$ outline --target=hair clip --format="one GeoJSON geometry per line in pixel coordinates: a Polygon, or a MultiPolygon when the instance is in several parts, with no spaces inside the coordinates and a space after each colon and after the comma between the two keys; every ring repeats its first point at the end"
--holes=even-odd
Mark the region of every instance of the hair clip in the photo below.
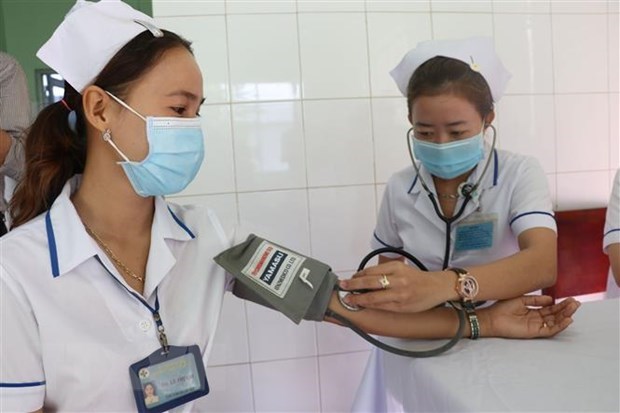
{"type": "Polygon", "coordinates": [[[134,19],[134,22],[144,27],[151,32],[154,37],[163,37],[164,35],[163,31],[161,30],[153,24],[144,20],[134,19]]]}
{"type": "Polygon", "coordinates": [[[474,62],[474,60],[472,56],[470,56],[470,58],[471,62],[469,66],[470,66],[471,70],[472,70],[476,72],[480,72],[480,65],[474,62]]]}

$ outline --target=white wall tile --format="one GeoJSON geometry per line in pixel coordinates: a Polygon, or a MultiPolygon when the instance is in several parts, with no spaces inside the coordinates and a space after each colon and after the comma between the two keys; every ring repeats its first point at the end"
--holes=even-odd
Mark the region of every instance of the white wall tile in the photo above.
{"type": "Polygon", "coordinates": [[[350,412],[352,407],[355,396],[365,369],[370,352],[366,351],[354,353],[321,357],[319,366],[320,372],[321,400],[321,407],[323,412],[350,412]]]}
{"type": "Polygon", "coordinates": [[[571,15],[552,15],[553,38],[555,93],[594,92],[602,92],[607,91],[608,85],[607,39],[607,15],[571,15]]]}
{"type": "Polygon", "coordinates": [[[609,150],[610,155],[609,162],[609,167],[614,170],[620,167],[620,102],[619,104],[620,96],[618,93],[611,93],[609,96],[609,116],[610,114],[609,123],[610,121],[609,132],[610,139],[609,150]]]}
{"type": "Polygon", "coordinates": [[[553,88],[551,19],[549,15],[496,14],[494,18],[496,50],[503,63],[513,75],[508,85],[506,93],[553,93],[553,88]]]}
{"type": "Polygon", "coordinates": [[[230,76],[232,97],[233,101],[282,100],[296,99],[300,97],[300,74],[296,16],[292,14],[276,14],[272,15],[236,15],[228,16],[228,36],[230,60],[230,76]]]}
{"type": "Polygon", "coordinates": [[[437,13],[432,14],[433,34],[433,39],[456,39],[464,37],[477,36],[493,36],[493,18],[491,14],[474,14],[437,13]]]}
{"type": "Polygon", "coordinates": [[[609,0],[607,1],[608,7],[608,13],[619,13],[620,11],[620,2],[617,0],[609,0]]]}
{"type": "Polygon", "coordinates": [[[299,15],[299,28],[301,53],[303,98],[332,98],[369,96],[368,60],[365,15],[361,13],[310,13],[299,15]]]}
{"type": "Polygon", "coordinates": [[[320,412],[317,364],[317,359],[313,357],[273,362],[257,363],[252,365],[252,375],[253,379],[256,411],[269,413],[280,412],[320,412]]]}
{"type": "Polygon", "coordinates": [[[619,52],[620,50],[620,43],[619,20],[620,14],[608,14],[608,54],[607,58],[609,63],[609,91],[618,92],[620,88],[619,84],[620,80],[619,64],[620,58],[619,52]]]}
{"type": "Polygon", "coordinates": [[[372,130],[370,122],[370,103],[368,99],[305,101],[304,106],[305,139],[307,158],[309,186],[322,186],[370,183],[374,182],[372,143],[372,130]]]}
{"type": "Polygon", "coordinates": [[[373,96],[402,96],[389,73],[401,60],[405,54],[419,42],[431,39],[430,15],[425,13],[373,13],[367,15],[370,65],[371,90],[373,96]]]}
{"type": "Polygon", "coordinates": [[[250,358],[252,362],[257,362],[313,356],[317,355],[315,322],[303,321],[298,325],[280,313],[268,308],[247,301],[246,305],[249,334],[250,358]]]}
{"type": "Polygon", "coordinates": [[[546,173],[554,173],[556,168],[555,150],[556,146],[553,95],[520,95],[518,96],[504,96],[498,108],[498,116],[500,123],[498,130],[498,139],[501,143],[502,149],[536,157],[546,173]]]}
{"type": "Polygon", "coordinates": [[[406,133],[411,126],[407,118],[408,113],[406,99],[402,98],[395,98],[372,99],[373,131],[373,140],[375,156],[375,170],[376,182],[385,183],[391,175],[411,164],[411,160],[407,148],[406,133]]]}
{"type": "Polygon", "coordinates": [[[380,207],[382,201],[386,186],[385,184],[378,184],[375,186],[376,206],[376,210],[379,211],[380,207]]]}
{"type": "Polygon", "coordinates": [[[567,13],[582,14],[603,13],[607,13],[607,2],[604,0],[553,0],[551,3],[551,13],[567,13]]]}
{"type": "Polygon", "coordinates": [[[609,183],[609,173],[606,171],[586,172],[558,174],[557,181],[558,210],[564,210],[585,209],[606,207],[609,197],[610,192],[609,183]]]}
{"type": "Polygon", "coordinates": [[[348,328],[332,324],[327,322],[317,324],[318,350],[319,355],[338,354],[349,352],[367,350],[371,349],[371,345],[354,332],[348,328]]]}
{"type": "Polygon", "coordinates": [[[231,128],[230,105],[203,105],[200,110],[204,134],[205,155],[203,163],[196,177],[185,190],[178,195],[195,195],[234,192],[235,186],[232,134],[231,128]]]}
{"type": "Polygon", "coordinates": [[[430,12],[430,0],[410,0],[406,1],[400,0],[366,0],[366,8],[367,12],[430,12]]]}
{"type": "Polygon", "coordinates": [[[298,10],[300,13],[305,12],[361,12],[365,11],[365,4],[364,0],[331,0],[327,1],[323,0],[297,0],[298,10]]]}
{"type": "Polygon", "coordinates": [[[309,221],[307,191],[303,190],[295,190],[260,192],[244,193],[238,194],[240,223],[244,229],[293,250],[306,255],[310,255],[309,221]]]}
{"type": "Polygon", "coordinates": [[[306,185],[305,157],[304,152],[301,107],[300,101],[233,105],[234,141],[237,187],[239,191],[249,191],[294,188],[300,188],[306,185]]]}
{"type": "Polygon", "coordinates": [[[277,13],[295,13],[297,9],[296,8],[296,0],[262,0],[258,1],[254,0],[226,0],[226,12],[229,14],[277,13]]]}
{"type": "Polygon", "coordinates": [[[555,97],[556,112],[557,150],[557,172],[572,172],[605,169],[609,169],[609,137],[608,98],[606,94],[579,94],[577,95],[561,95],[555,97]]]}
{"type": "Polygon", "coordinates": [[[550,2],[547,0],[493,0],[493,11],[495,14],[502,13],[550,13],[550,2]]]}
{"type": "Polygon", "coordinates": [[[309,190],[311,241],[313,256],[331,266],[333,270],[337,272],[355,270],[358,266],[360,260],[370,251],[369,246],[376,219],[374,185],[366,185],[364,186],[313,189],[309,190]]]}
{"type": "Polygon", "coordinates": [[[248,334],[245,305],[244,301],[236,297],[231,293],[225,293],[223,305],[218,327],[215,336],[212,351],[208,362],[209,366],[215,366],[232,364],[247,363],[250,361],[249,355],[248,334]]]}
{"type": "Polygon", "coordinates": [[[204,85],[205,103],[223,103],[229,101],[228,54],[226,38],[225,16],[201,16],[199,17],[164,17],[156,19],[157,24],[182,36],[191,41],[195,56],[202,72],[204,85]]]}
{"type": "Polygon", "coordinates": [[[467,1],[451,0],[431,0],[430,3],[432,12],[466,12],[489,13],[492,11],[492,1],[490,0],[467,1]]]}
{"type": "Polygon", "coordinates": [[[223,15],[225,12],[225,0],[219,0],[199,1],[191,0],[152,0],[153,16],[155,17],[174,16],[199,16],[218,14],[223,15]]]}
{"type": "Polygon", "coordinates": [[[209,394],[205,397],[198,399],[195,403],[193,410],[200,412],[225,412],[234,413],[254,411],[253,394],[250,369],[250,364],[235,365],[216,367],[208,367],[206,372],[210,390],[209,394]]]}

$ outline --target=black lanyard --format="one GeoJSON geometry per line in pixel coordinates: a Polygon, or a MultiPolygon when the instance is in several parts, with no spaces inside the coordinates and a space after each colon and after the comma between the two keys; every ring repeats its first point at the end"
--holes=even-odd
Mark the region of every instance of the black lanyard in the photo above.
{"type": "Polygon", "coordinates": [[[158,339],[162,347],[163,351],[167,353],[169,350],[169,345],[161,317],[159,313],[160,306],[158,298],[158,286],[155,290],[155,307],[151,307],[143,298],[143,297],[127,288],[127,287],[114,276],[101,260],[99,256],[95,255],[96,259],[111,277],[122,287],[150,311],[156,324],[158,335],[158,339]]]}

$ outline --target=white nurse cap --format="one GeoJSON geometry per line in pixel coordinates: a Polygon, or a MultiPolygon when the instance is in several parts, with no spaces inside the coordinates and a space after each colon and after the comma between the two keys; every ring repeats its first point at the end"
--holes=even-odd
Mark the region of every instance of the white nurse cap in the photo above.
{"type": "Polygon", "coordinates": [[[157,28],[153,19],[149,16],[136,10],[119,0],[103,0],[96,2],[78,0],[72,8],[50,38],[37,52],[37,57],[58,73],[75,89],[81,93],[87,86],[91,84],[104,67],[119,50],[132,39],[143,31],[148,30],[156,37],[163,37],[163,32],[157,28]]]}
{"type": "Polygon", "coordinates": [[[390,73],[402,94],[406,97],[408,84],[413,73],[422,64],[433,57],[440,56],[457,59],[469,65],[471,69],[480,73],[488,84],[495,102],[499,101],[504,92],[511,75],[503,65],[496,53],[492,38],[486,37],[473,37],[468,39],[450,40],[434,40],[421,42],[406,54],[401,61],[390,73]]]}

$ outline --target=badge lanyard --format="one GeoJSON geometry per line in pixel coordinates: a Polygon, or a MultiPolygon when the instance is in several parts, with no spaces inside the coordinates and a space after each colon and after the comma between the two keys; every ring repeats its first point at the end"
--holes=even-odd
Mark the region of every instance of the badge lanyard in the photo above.
{"type": "Polygon", "coordinates": [[[160,307],[158,295],[158,286],[155,290],[155,303],[153,307],[141,296],[128,288],[105,266],[97,254],[95,258],[112,278],[130,294],[151,312],[154,321],[157,329],[157,337],[161,347],[145,358],[128,366],[133,393],[139,413],[157,413],[164,412],[210,393],[200,350],[199,345],[183,346],[170,346],[167,337],[160,313],[160,307]]]}

